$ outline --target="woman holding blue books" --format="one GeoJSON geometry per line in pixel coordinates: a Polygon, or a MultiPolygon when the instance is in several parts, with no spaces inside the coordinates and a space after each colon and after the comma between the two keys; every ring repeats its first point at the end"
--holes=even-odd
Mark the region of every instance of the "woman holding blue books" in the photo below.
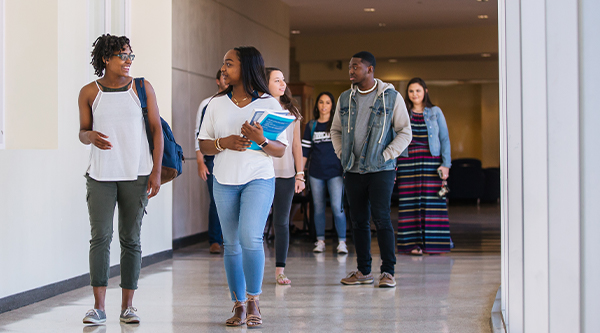
{"type": "Polygon", "coordinates": [[[283,109],[287,111],[297,119],[285,131],[287,140],[290,144],[286,148],[283,158],[274,158],[275,180],[275,194],[272,208],[273,214],[273,223],[275,239],[276,273],[276,282],[280,285],[288,285],[292,283],[284,273],[289,245],[289,222],[291,206],[294,193],[301,193],[305,187],[305,180],[302,161],[302,150],[300,134],[300,122],[301,116],[299,110],[285,81],[284,75],[280,69],[268,66],[266,71],[271,95],[278,99],[283,109]]]}
{"type": "Polygon", "coordinates": [[[265,257],[263,246],[263,232],[274,195],[275,183],[272,157],[282,157],[288,142],[283,132],[278,136],[276,140],[268,140],[264,135],[261,125],[257,123],[250,124],[247,119],[252,119],[255,109],[282,110],[279,102],[267,93],[269,90],[265,75],[264,61],[259,51],[253,47],[239,47],[230,50],[225,54],[221,71],[225,82],[230,87],[216,95],[208,105],[203,123],[198,137],[202,154],[215,156],[213,193],[222,228],[224,247],[224,262],[231,298],[234,302],[233,317],[226,320],[226,326],[242,326],[255,327],[262,324],[259,303],[264,272],[265,257]],[[252,142],[260,146],[259,150],[249,149],[252,142]]]}

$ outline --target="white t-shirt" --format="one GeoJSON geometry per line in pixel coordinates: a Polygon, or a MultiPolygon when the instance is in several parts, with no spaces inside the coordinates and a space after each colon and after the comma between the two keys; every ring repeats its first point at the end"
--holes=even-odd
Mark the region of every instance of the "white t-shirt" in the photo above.
{"type": "MultiPolygon", "coordinates": [[[[294,137],[294,132],[295,126],[300,126],[299,121],[295,121],[289,125],[285,132],[288,143],[284,155],[280,158],[273,158],[274,169],[276,178],[290,178],[295,177],[296,173],[295,169],[294,158],[292,153],[292,149],[294,137]]],[[[295,138],[298,140],[301,138],[295,138]]]]}
{"type": "MultiPolygon", "coordinates": [[[[278,110],[282,110],[279,102],[268,94],[264,94],[261,98],[256,99],[243,108],[236,106],[227,95],[216,97],[210,102],[207,108],[198,138],[202,140],[213,140],[233,135],[241,135],[241,128],[245,121],[250,119],[255,108],[264,108],[278,110]]],[[[242,185],[256,179],[269,179],[275,177],[272,158],[261,150],[252,150],[248,149],[242,152],[227,149],[215,155],[215,162],[213,175],[220,184],[229,185],[242,185]]],[[[287,146],[288,142],[284,131],[276,139],[287,146]]]]}

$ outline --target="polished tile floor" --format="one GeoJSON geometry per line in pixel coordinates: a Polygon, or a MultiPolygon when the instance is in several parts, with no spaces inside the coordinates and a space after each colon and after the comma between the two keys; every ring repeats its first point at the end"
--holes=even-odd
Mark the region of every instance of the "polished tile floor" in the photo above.
{"type": "MultiPolygon", "coordinates": [[[[326,253],[316,255],[311,252],[312,244],[299,235],[293,238],[286,273],[292,281],[292,286],[276,286],[274,275],[274,252],[271,243],[264,244],[267,257],[261,307],[264,324],[260,329],[226,328],[223,323],[231,314],[232,303],[228,301],[228,291],[221,255],[209,255],[206,242],[176,251],[173,259],[143,268],[134,304],[142,320],[140,325],[120,324],[118,320],[120,301],[119,278],[111,278],[107,296],[107,324],[100,326],[83,326],[80,320],[93,303],[90,287],[82,288],[0,315],[0,332],[230,332],[237,331],[272,332],[489,332],[491,308],[500,283],[500,257],[493,240],[483,239],[478,241],[473,238],[495,238],[497,207],[485,208],[461,207],[454,209],[456,251],[446,255],[416,257],[397,255],[396,275],[398,287],[394,289],[378,289],[371,285],[343,286],[338,281],[356,267],[353,247],[349,243],[350,255],[336,255],[334,243],[328,240],[326,253]],[[487,231],[476,234],[471,239],[462,233],[475,225],[477,214],[481,215],[479,221],[488,227],[479,226],[474,229],[487,231]]],[[[380,260],[374,255],[373,271],[379,273],[380,260]]],[[[377,244],[373,240],[373,252],[378,253],[377,244]]]]}

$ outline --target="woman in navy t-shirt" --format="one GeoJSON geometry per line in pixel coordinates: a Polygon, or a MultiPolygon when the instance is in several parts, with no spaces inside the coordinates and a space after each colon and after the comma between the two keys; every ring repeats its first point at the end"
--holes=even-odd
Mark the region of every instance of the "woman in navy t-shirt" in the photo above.
{"type": "Polygon", "coordinates": [[[313,201],[315,225],[317,237],[316,247],[312,251],[319,253],[325,251],[325,217],[326,205],[325,188],[329,193],[331,206],[339,241],[337,252],[343,254],[348,253],[346,242],[346,219],[342,204],[343,186],[343,170],[339,159],[335,153],[331,140],[330,132],[331,124],[335,110],[335,100],[330,92],[323,92],[318,95],[313,111],[314,119],[307,124],[302,141],[303,155],[303,161],[305,165],[310,156],[310,163],[308,173],[313,201]]]}

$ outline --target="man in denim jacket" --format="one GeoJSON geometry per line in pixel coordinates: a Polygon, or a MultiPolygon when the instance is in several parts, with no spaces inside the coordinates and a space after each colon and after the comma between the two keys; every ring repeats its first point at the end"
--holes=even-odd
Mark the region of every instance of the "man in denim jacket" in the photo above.
{"type": "Polygon", "coordinates": [[[344,169],[344,183],[349,204],[357,256],[357,270],[350,273],[340,283],[348,285],[371,284],[374,280],[371,270],[372,258],[370,252],[371,239],[370,222],[371,214],[377,230],[377,235],[382,261],[377,287],[395,287],[394,268],[396,262],[395,251],[395,229],[392,225],[390,217],[390,204],[395,178],[396,159],[408,146],[412,138],[409,116],[402,96],[394,89],[393,85],[374,78],[375,58],[371,53],[363,51],[352,56],[349,66],[349,73],[352,88],[342,93],[339,98],[331,127],[331,138],[336,153],[344,169]]]}

